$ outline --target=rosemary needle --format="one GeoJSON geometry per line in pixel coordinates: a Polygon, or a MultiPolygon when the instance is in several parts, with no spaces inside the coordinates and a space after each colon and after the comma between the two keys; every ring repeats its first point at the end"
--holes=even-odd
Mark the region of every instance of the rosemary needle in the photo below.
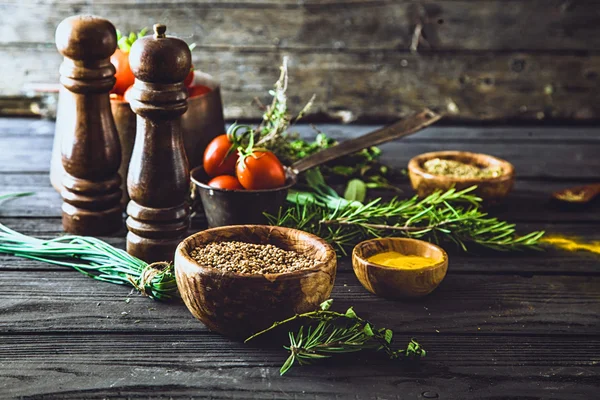
{"type": "MultiPolygon", "coordinates": [[[[99,239],[91,237],[67,235],[52,239],[40,239],[22,234],[0,223],[0,253],[7,254],[71,268],[99,281],[132,286],[148,297],[158,300],[166,300],[178,295],[174,272],[172,264],[164,262],[149,264],[129,254],[125,251],[114,247],[99,239]]],[[[16,193],[0,196],[0,201],[7,199],[26,196],[33,193],[16,193]]]]}
{"type": "Polygon", "coordinates": [[[288,331],[289,345],[283,347],[289,351],[289,356],[280,369],[280,375],[285,374],[296,362],[301,365],[309,364],[320,359],[331,357],[336,354],[359,352],[365,350],[384,351],[390,359],[409,359],[425,357],[426,352],[415,339],[411,339],[405,349],[393,350],[391,346],[393,333],[390,329],[382,328],[377,329],[370,323],[356,314],[351,306],[344,314],[330,310],[333,300],[329,299],[322,303],[318,310],[295,315],[285,320],[276,322],[270,327],[247,338],[245,343],[280,326],[299,319],[308,320],[307,324],[300,327],[297,333],[288,331]]]}
{"type": "Polygon", "coordinates": [[[386,203],[380,198],[364,203],[346,200],[327,185],[318,169],[305,172],[309,189],[304,191],[291,190],[287,197],[288,206],[281,209],[279,215],[267,215],[271,224],[288,227],[297,227],[317,235],[337,246],[342,254],[346,254],[353,245],[369,237],[400,236],[426,239],[438,243],[443,241],[452,242],[465,251],[470,243],[500,251],[531,249],[539,249],[539,239],[544,235],[544,231],[536,231],[520,236],[516,232],[515,225],[489,216],[481,210],[481,199],[472,194],[474,187],[459,191],[453,188],[445,192],[436,192],[422,199],[416,196],[402,200],[395,198],[386,203]]]}

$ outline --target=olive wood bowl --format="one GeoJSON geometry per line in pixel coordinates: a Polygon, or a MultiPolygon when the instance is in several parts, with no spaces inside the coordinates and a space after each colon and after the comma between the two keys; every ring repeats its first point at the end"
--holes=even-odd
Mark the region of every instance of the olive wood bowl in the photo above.
{"type": "Polygon", "coordinates": [[[184,302],[192,314],[211,330],[236,339],[243,339],[269,326],[274,322],[290,317],[297,313],[303,313],[317,309],[322,302],[328,299],[331,293],[336,275],[337,259],[334,249],[321,238],[299,230],[274,226],[256,225],[237,225],[209,229],[195,234],[182,241],[176,249],[175,258],[175,271],[178,288],[184,302]],[[272,244],[285,250],[293,250],[301,254],[317,259],[319,263],[313,268],[285,273],[265,274],[243,274],[224,271],[200,264],[188,255],[195,247],[215,241],[238,241],[257,244],[272,244]]]}
{"type": "Polygon", "coordinates": [[[408,165],[409,177],[413,188],[421,198],[439,190],[445,191],[453,187],[460,191],[476,184],[477,188],[474,193],[480,197],[488,203],[496,203],[503,199],[513,188],[515,177],[514,168],[512,164],[504,160],[485,154],[462,151],[440,151],[421,154],[411,159],[408,165]],[[490,167],[500,167],[504,173],[498,177],[484,178],[467,178],[435,175],[428,173],[422,165],[427,161],[435,158],[453,160],[468,164],[476,165],[481,168],[490,167]]]}
{"type": "Polygon", "coordinates": [[[445,251],[441,248],[428,242],[414,239],[402,238],[381,238],[364,241],[355,246],[352,255],[352,263],[354,272],[360,282],[367,290],[376,295],[387,298],[411,298],[424,296],[430,293],[439,285],[446,275],[448,266],[448,257],[445,251]],[[383,266],[366,261],[370,256],[387,251],[395,251],[405,255],[422,256],[440,260],[433,265],[417,269],[401,269],[383,266]]]}

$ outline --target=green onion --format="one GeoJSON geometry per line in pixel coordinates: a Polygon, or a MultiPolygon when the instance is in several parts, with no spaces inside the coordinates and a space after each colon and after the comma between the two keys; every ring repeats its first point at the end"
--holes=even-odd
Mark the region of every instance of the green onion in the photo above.
{"type": "MultiPolygon", "coordinates": [[[[25,235],[11,229],[0,223],[0,253],[7,254],[71,268],[99,281],[132,286],[144,295],[156,300],[166,300],[178,295],[173,265],[166,262],[157,262],[149,264],[129,254],[124,250],[116,248],[101,240],[92,237],[68,235],[46,240],[25,235]]],[[[33,193],[15,193],[1,196],[0,201],[7,199],[31,195],[33,193]]]]}

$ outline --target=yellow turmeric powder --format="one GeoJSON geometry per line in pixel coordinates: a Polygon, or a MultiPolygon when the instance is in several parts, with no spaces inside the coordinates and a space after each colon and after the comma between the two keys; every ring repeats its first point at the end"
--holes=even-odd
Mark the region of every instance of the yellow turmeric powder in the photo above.
{"type": "Polygon", "coordinates": [[[569,238],[557,236],[552,236],[548,237],[543,237],[540,241],[551,245],[561,249],[574,252],[579,250],[588,251],[596,254],[600,254],[600,242],[596,241],[587,243],[577,241],[569,238]]]}

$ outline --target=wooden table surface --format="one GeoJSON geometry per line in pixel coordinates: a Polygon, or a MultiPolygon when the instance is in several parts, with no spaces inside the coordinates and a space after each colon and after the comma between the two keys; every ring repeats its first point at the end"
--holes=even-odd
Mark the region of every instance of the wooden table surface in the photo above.
{"type": "MultiPolygon", "coordinates": [[[[588,253],[552,250],[540,253],[466,255],[451,251],[449,273],[437,291],[424,299],[412,301],[387,301],[370,294],[359,285],[346,258],[341,260],[333,294],[335,308],[344,309],[351,305],[375,324],[395,330],[398,346],[414,335],[429,353],[416,367],[396,364],[377,354],[361,355],[307,367],[295,367],[283,378],[277,373],[287,354],[280,347],[264,348],[234,342],[208,331],[181,303],[165,304],[139,296],[128,288],[95,281],[71,270],[0,254],[0,398],[277,398],[405,398],[409,399],[524,398],[596,399],[600,385],[600,258],[588,253]]],[[[507,159],[515,165],[519,179],[509,199],[493,214],[517,223],[522,231],[538,229],[600,241],[600,205],[596,204],[580,210],[560,210],[548,201],[551,191],[572,185],[600,181],[600,136],[596,127],[434,127],[410,138],[383,146],[385,161],[402,168],[412,156],[426,151],[452,149],[486,152],[507,159]]],[[[61,234],[60,198],[49,185],[48,172],[54,124],[46,120],[0,119],[0,194],[21,191],[36,191],[36,196],[0,203],[0,222],[27,234],[50,238],[61,234]]],[[[329,125],[319,127],[337,137],[358,135],[374,127],[329,125]]],[[[105,240],[120,247],[124,246],[124,231],[105,240]]]]}

